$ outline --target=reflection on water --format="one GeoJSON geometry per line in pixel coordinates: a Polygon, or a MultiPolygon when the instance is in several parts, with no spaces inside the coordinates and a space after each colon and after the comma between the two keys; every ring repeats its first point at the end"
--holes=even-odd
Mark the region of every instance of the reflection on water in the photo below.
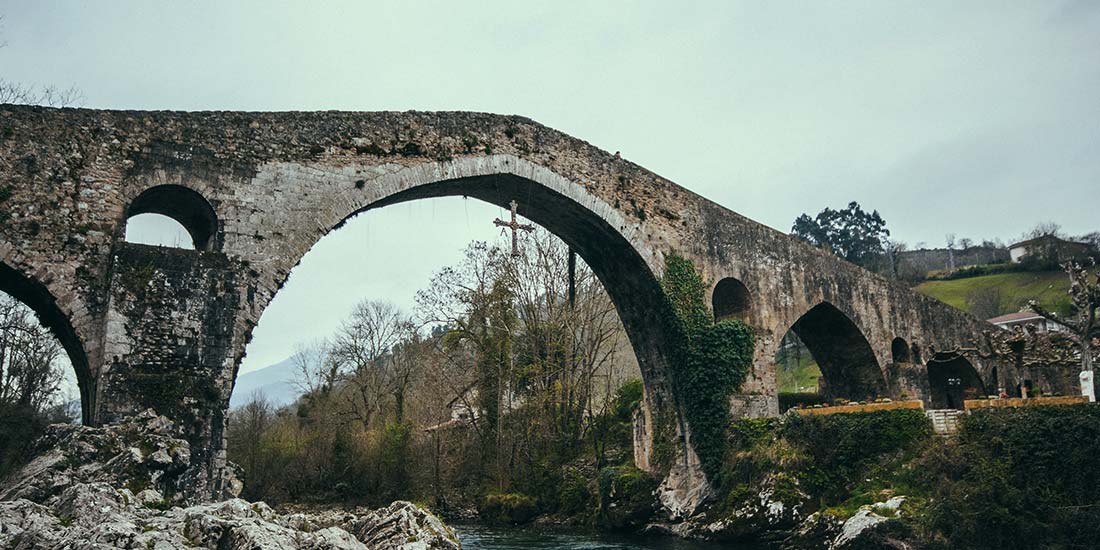
{"type": "Polygon", "coordinates": [[[578,528],[558,527],[492,527],[481,525],[454,525],[464,550],[613,550],[764,550],[766,546],[738,544],[719,544],[688,541],[672,537],[646,537],[597,533],[578,528]]]}

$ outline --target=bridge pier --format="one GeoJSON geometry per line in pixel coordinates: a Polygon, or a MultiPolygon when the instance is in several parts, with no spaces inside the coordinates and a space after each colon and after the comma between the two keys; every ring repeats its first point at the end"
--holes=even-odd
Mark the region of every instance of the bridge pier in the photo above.
{"type": "Polygon", "coordinates": [[[104,335],[105,365],[101,372],[94,409],[98,423],[111,423],[149,408],[175,421],[191,444],[192,464],[199,466],[193,487],[197,500],[224,498],[225,441],[226,413],[235,375],[234,330],[238,311],[243,302],[234,263],[221,253],[156,247],[120,242],[115,246],[109,278],[109,296],[104,335]]]}

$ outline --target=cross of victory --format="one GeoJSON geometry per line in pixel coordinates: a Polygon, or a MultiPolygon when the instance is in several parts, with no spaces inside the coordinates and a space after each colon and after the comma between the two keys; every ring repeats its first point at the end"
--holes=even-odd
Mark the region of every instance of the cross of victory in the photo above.
{"type": "Polygon", "coordinates": [[[520,230],[531,232],[535,229],[533,225],[527,224],[520,224],[517,220],[517,202],[513,199],[510,203],[511,211],[511,222],[506,222],[497,217],[494,221],[494,225],[501,227],[508,228],[512,231],[512,251],[511,255],[515,257],[519,256],[517,236],[517,231],[520,230]]]}

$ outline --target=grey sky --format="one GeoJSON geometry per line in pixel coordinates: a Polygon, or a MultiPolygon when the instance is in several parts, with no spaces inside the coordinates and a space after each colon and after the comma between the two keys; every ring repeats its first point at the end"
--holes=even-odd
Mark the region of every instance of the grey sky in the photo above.
{"type": "MultiPolygon", "coordinates": [[[[774,2],[640,3],[406,2],[380,9],[365,2],[0,2],[6,48],[0,49],[0,77],[26,83],[74,84],[83,90],[88,107],[151,109],[216,109],[473,110],[524,115],[610,150],[751,218],[785,231],[798,214],[855,201],[881,212],[897,239],[941,245],[945,234],[1010,240],[1041,220],[1055,220],[1072,235],[1100,229],[1100,2],[774,2]]],[[[379,242],[405,239],[408,217],[432,207],[445,235],[467,237],[444,222],[465,223],[464,202],[459,200],[396,207],[367,215],[368,253],[387,251],[379,242]]],[[[429,273],[462,246],[457,239],[416,253],[371,258],[377,275],[398,278],[355,289],[399,293],[393,300],[408,304],[412,291],[397,283],[429,273]]],[[[354,224],[329,238],[342,244],[335,257],[363,252],[363,239],[342,236],[360,228],[354,224]]],[[[492,221],[496,207],[477,213],[479,223],[492,221]]]]}

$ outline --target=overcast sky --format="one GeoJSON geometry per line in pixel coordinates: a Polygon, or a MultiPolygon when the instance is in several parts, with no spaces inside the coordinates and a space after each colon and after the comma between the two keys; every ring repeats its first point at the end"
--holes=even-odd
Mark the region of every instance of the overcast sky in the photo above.
{"type": "MultiPolygon", "coordinates": [[[[0,49],[0,77],[21,83],[77,85],[88,107],[129,109],[340,110],[471,110],[524,115],[625,157],[742,214],[786,232],[795,216],[856,201],[883,214],[896,239],[942,246],[946,232],[963,237],[1012,239],[1040,221],[1054,220],[1073,235],[1100,228],[1100,2],[728,2],[402,2],[382,9],[363,2],[0,2],[6,48],[0,49]]],[[[244,368],[250,369],[282,359],[298,336],[327,333],[350,306],[335,306],[366,293],[407,305],[435,268],[455,261],[466,240],[496,235],[491,223],[499,208],[453,199],[401,205],[370,213],[325,240],[311,253],[262,320],[244,368]]]]}

